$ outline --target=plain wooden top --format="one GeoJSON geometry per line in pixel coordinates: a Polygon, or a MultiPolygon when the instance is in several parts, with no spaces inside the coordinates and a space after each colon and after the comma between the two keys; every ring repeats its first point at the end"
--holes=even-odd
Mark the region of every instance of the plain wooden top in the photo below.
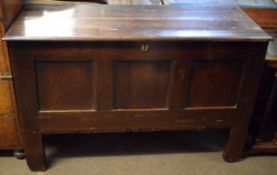
{"type": "Polygon", "coordinates": [[[31,4],[26,6],[7,33],[4,39],[9,41],[16,40],[30,41],[34,40],[45,41],[122,41],[144,40],[142,41],[169,40],[227,40],[235,41],[239,40],[248,41],[266,41],[272,38],[267,34],[236,6],[230,5],[226,6],[200,5],[127,5],[97,5],[93,3],[68,3],[40,4],[31,4]]]}

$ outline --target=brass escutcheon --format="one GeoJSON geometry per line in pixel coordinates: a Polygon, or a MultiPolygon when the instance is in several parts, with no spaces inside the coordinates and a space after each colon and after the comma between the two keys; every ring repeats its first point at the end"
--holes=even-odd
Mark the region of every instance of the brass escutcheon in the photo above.
{"type": "Polygon", "coordinates": [[[142,44],[140,50],[141,48],[141,51],[145,52],[149,50],[150,46],[147,44],[142,44]]]}

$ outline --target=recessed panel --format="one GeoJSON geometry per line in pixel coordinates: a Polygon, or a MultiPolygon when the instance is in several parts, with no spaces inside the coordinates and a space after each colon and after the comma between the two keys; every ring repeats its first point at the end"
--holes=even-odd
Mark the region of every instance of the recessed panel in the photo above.
{"type": "Polygon", "coordinates": [[[170,68],[170,62],[164,61],[155,61],[153,62],[118,62],[114,63],[114,107],[117,108],[137,109],[150,108],[165,108],[168,91],[169,76],[170,68]]]}
{"type": "Polygon", "coordinates": [[[86,61],[82,62],[36,62],[38,97],[40,110],[64,110],[68,109],[73,110],[91,109],[94,107],[93,100],[93,66],[92,62],[86,61]]]}
{"type": "Polygon", "coordinates": [[[186,107],[224,107],[235,106],[236,104],[241,78],[242,73],[243,65],[242,61],[212,61],[214,62],[208,61],[201,61],[192,63],[192,69],[190,77],[190,85],[189,89],[187,102],[186,107]]]}

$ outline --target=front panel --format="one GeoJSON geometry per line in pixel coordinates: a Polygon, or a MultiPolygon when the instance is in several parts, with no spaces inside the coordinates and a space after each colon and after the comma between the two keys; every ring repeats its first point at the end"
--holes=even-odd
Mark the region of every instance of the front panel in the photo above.
{"type": "Polygon", "coordinates": [[[187,102],[186,107],[190,108],[199,107],[207,108],[212,107],[214,108],[219,107],[235,107],[237,104],[238,93],[240,89],[240,85],[242,80],[243,66],[245,57],[240,60],[215,60],[211,61],[199,60],[193,61],[191,66],[189,90],[187,98],[187,102]]]}
{"type": "Polygon", "coordinates": [[[261,60],[247,52],[250,47],[261,47],[261,45],[252,45],[248,43],[208,43],[204,42],[190,43],[183,42],[167,43],[160,42],[148,43],[63,43],[56,44],[39,42],[41,43],[26,43],[24,47],[13,44],[9,45],[13,52],[12,59],[19,101],[29,101],[29,106],[19,105],[22,117],[28,119],[39,119],[42,132],[67,132],[75,130],[101,131],[108,130],[114,131],[127,130],[168,130],[209,127],[231,127],[234,122],[245,120],[239,117],[252,106],[241,100],[254,97],[257,83],[251,79],[255,77],[259,78],[261,60]],[[28,112],[32,112],[35,116],[24,116],[28,112]],[[248,90],[244,88],[253,86],[253,90],[248,90]],[[29,78],[21,75],[29,74],[29,78]]]}
{"type": "Polygon", "coordinates": [[[93,74],[93,61],[56,61],[39,61],[35,63],[36,76],[38,91],[38,102],[40,111],[49,111],[56,110],[54,111],[65,110],[89,110],[94,108],[94,100],[93,102],[94,90],[93,85],[95,82],[95,78],[93,74]]]}
{"type": "Polygon", "coordinates": [[[170,61],[140,61],[115,61],[113,65],[113,90],[114,109],[140,109],[163,108],[167,108],[167,98],[169,86],[170,76],[170,61]]]}

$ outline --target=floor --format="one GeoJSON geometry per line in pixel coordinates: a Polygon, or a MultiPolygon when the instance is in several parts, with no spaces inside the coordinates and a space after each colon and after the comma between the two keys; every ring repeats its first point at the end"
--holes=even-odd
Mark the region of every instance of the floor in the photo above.
{"type": "Polygon", "coordinates": [[[11,156],[12,152],[0,152],[0,175],[82,175],[90,174],[101,175],[199,175],[231,175],[274,175],[277,171],[277,156],[254,156],[246,158],[239,162],[235,163],[226,163],[222,158],[222,151],[224,143],[227,137],[227,131],[223,130],[211,130],[199,132],[195,131],[175,132],[132,133],[120,133],[114,134],[108,133],[64,135],[50,136],[45,137],[47,157],[49,168],[46,172],[31,172],[28,168],[25,160],[18,160],[11,156]]]}

